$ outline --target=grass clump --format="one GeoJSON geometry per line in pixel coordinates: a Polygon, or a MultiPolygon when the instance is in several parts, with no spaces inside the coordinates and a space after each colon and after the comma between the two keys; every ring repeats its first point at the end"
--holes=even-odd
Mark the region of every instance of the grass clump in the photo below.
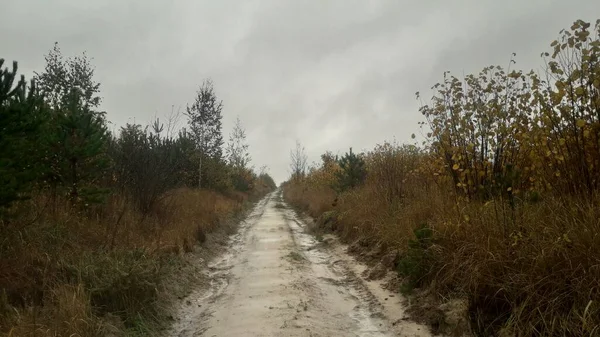
{"type": "Polygon", "coordinates": [[[292,260],[297,262],[301,262],[306,260],[304,256],[300,253],[296,251],[292,251],[286,256],[292,260]]]}
{"type": "Polygon", "coordinates": [[[70,264],[64,265],[67,282],[80,283],[87,289],[92,307],[101,315],[109,313],[115,314],[121,318],[126,327],[135,326],[135,321],[139,319],[139,315],[148,316],[156,316],[156,303],[162,279],[167,276],[165,263],[159,259],[138,249],[133,250],[107,253],[99,252],[85,252],[82,257],[70,264]]]}

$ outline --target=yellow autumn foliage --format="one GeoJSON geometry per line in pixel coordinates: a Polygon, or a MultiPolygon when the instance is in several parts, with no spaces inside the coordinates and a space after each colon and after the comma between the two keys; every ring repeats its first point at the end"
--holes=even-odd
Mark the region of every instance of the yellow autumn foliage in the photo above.
{"type": "Polygon", "coordinates": [[[600,24],[600,20],[593,25],[578,19],[569,30],[563,30],[551,45],[552,51],[541,54],[547,73],[541,74],[493,66],[484,68],[480,73],[459,78],[445,72],[443,81],[433,86],[433,99],[419,109],[425,119],[427,140],[423,148],[389,143],[378,145],[365,155],[367,177],[364,185],[338,195],[330,188],[336,166],[315,168],[303,182],[288,183],[284,189],[286,199],[317,217],[327,212],[336,214],[334,223],[327,225],[344,239],[386,253],[395,252],[400,260],[410,254],[409,240],[415,240],[415,229],[425,226],[432,231],[432,246],[420,252],[427,257],[425,265],[419,265],[418,285],[443,299],[454,296],[469,298],[474,332],[479,335],[496,335],[501,330],[519,336],[597,336],[600,332],[600,234],[600,24]]]}

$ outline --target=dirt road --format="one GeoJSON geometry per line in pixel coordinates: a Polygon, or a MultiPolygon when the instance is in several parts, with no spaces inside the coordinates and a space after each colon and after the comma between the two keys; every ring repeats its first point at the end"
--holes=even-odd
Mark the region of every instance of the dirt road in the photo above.
{"type": "Polygon", "coordinates": [[[183,301],[178,318],[170,335],[183,337],[198,336],[410,336],[429,336],[427,328],[406,320],[399,298],[381,288],[379,283],[362,280],[358,275],[363,267],[346,254],[339,244],[318,242],[311,235],[304,233],[304,224],[296,216],[295,212],[282,202],[278,190],[264,198],[241,225],[237,234],[231,236],[228,251],[211,263],[209,269],[210,285],[209,289],[200,289],[183,301]]]}

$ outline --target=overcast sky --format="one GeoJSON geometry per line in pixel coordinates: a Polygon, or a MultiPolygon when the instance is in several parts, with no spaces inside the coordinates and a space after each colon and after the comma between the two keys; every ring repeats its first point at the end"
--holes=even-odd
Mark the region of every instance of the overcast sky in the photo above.
{"type": "Polygon", "coordinates": [[[173,106],[182,108],[193,100],[195,91],[205,78],[212,78],[218,95],[224,102],[224,132],[226,138],[237,115],[247,130],[253,163],[257,168],[265,164],[278,183],[288,178],[289,151],[299,139],[305,147],[311,162],[327,149],[341,153],[351,146],[356,150],[367,150],[386,140],[410,141],[410,134],[420,132],[417,123],[422,120],[414,94],[417,90],[429,98],[431,86],[442,79],[443,71],[449,70],[456,74],[476,72],[486,65],[508,65],[512,51],[517,53],[517,67],[524,69],[537,69],[541,66],[540,55],[558,35],[558,31],[580,18],[590,22],[600,18],[600,0],[462,0],[286,0],[52,0],[4,1],[0,8],[0,58],[19,61],[20,72],[29,75],[44,68],[44,56],[57,40],[66,57],[86,51],[96,67],[96,78],[101,84],[102,106],[116,130],[127,122],[147,123],[155,116],[166,116],[173,106]]]}

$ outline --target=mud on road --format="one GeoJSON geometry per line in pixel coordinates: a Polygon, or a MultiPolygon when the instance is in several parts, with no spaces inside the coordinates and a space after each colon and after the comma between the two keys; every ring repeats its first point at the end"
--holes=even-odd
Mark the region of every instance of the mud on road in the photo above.
{"type": "Polygon", "coordinates": [[[272,193],[259,202],[248,217],[240,224],[238,232],[229,238],[230,243],[226,252],[212,261],[207,271],[210,285],[193,293],[181,302],[177,317],[169,336],[189,337],[196,336],[386,336],[431,336],[426,327],[407,320],[400,298],[381,288],[381,283],[366,281],[359,276],[363,266],[346,254],[342,246],[336,243],[319,242],[305,232],[305,225],[281,199],[278,191],[272,193]]]}

